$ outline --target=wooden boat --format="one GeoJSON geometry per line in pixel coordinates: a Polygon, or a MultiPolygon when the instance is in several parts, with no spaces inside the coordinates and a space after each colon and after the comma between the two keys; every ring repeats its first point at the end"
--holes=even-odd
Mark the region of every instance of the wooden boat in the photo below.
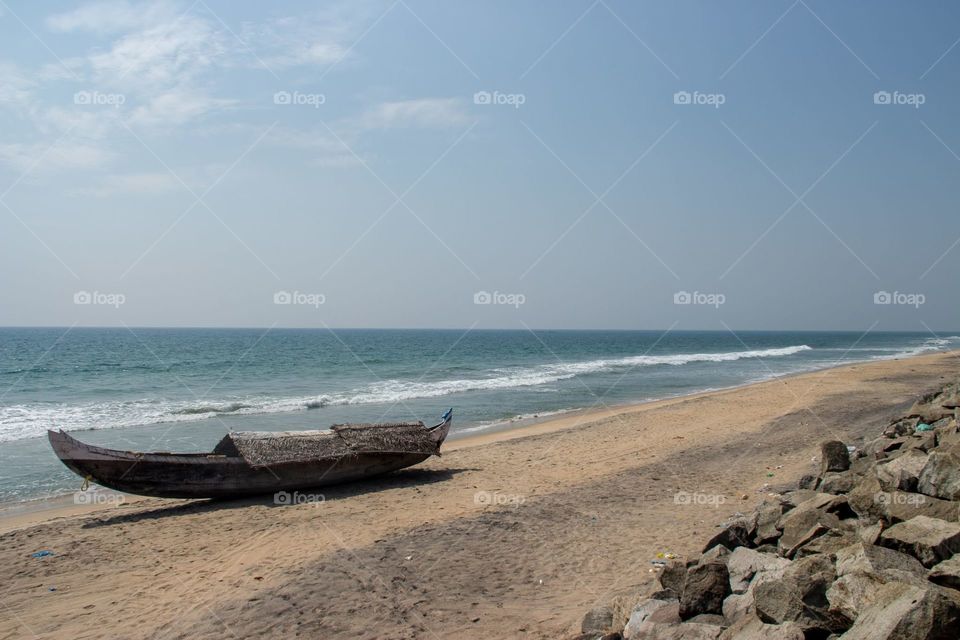
{"type": "Polygon", "coordinates": [[[230,432],[208,453],[148,453],[114,450],[85,444],[62,431],[48,431],[48,438],[56,454],[67,467],[87,480],[109,488],[128,493],[164,498],[221,498],[292,490],[330,485],[379,475],[414,465],[440,453],[440,447],[447,436],[452,422],[451,408],[434,427],[426,427],[423,422],[379,424],[335,425],[328,430],[273,432],[230,432]]]}

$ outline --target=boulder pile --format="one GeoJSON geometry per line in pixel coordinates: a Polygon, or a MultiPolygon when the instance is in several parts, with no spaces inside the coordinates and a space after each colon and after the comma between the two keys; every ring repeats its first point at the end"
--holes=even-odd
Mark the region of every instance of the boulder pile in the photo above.
{"type": "Polygon", "coordinates": [[[960,386],[952,385],[921,398],[905,415],[890,422],[882,435],[855,448],[839,441],[822,442],[819,474],[806,476],[784,493],[773,494],[748,515],[736,515],[705,545],[699,558],[669,560],[659,574],[660,590],[642,599],[627,613],[627,619],[601,607],[586,616],[578,640],[803,640],[836,638],[846,640],[954,640],[960,637],[960,433],[957,416],[960,399],[960,386]]]}

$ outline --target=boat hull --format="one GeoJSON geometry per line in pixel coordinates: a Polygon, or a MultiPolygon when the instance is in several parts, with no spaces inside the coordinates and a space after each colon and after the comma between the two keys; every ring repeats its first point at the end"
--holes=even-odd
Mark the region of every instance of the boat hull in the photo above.
{"type": "MultiPolygon", "coordinates": [[[[278,464],[260,467],[251,466],[243,458],[202,453],[192,454],[142,453],[107,449],[85,444],[63,432],[48,431],[48,436],[54,451],[65,465],[79,475],[98,484],[118,491],[146,496],[168,498],[228,498],[326,486],[377,476],[418,464],[431,456],[421,453],[364,453],[345,455],[334,459],[278,464]]],[[[439,445],[447,435],[450,426],[448,422],[434,428],[439,445]]]]}

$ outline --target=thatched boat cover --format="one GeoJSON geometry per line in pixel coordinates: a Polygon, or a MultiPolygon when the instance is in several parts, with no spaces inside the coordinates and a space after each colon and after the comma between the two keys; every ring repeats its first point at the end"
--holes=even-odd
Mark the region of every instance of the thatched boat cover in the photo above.
{"type": "Polygon", "coordinates": [[[215,448],[214,453],[243,457],[248,464],[255,467],[297,462],[311,462],[336,459],[363,453],[412,453],[430,455],[438,453],[438,444],[422,422],[405,423],[335,425],[328,431],[248,432],[232,432],[225,436],[215,448]]]}

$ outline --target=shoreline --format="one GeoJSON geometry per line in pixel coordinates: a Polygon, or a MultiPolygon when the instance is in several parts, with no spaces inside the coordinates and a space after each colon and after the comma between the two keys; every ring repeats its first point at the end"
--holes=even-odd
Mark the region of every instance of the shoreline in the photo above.
{"type": "Polygon", "coordinates": [[[554,418],[536,425],[468,438],[415,467],[366,481],[323,488],[315,501],[277,504],[268,496],[217,502],[147,499],[83,514],[46,509],[35,523],[0,534],[0,579],[7,587],[3,600],[14,617],[0,621],[0,637],[16,637],[25,623],[41,637],[223,637],[225,620],[233,637],[398,637],[525,638],[540,640],[574,635],[584,612],[615,597],[634,601],[649,591],[657,575],[652,563],[662,553],[692,558],[734,512],[748,512],[777,488],[815,470],[820,442],[834,439],[860,447],[925,392],[958,380],[960,352],[940,352],[901,360],[850,364],[733,388],[554,418]],[[141,621],[137,631],[129,629],[129,619],[141,621]]]}
{"type": "MultiPolygon", "coordinates": [[[[850,362],[813,370],[793,372],[722,388],[698,391],[662,398],[608,405],[598,408],[579,408],[559,411],[543,417],[526,417],[483,426],[480,432],[457,436],[455,431],[445,442],[443,452],[452,452],[577,428],[598,420],[628,416],[634,413],[666,407],[676,403],[734,393],[746,389],[781,384],[789,380],[822,374],[826,372],[847,370],[876,363],[901,362],[939,356],[960,356],[960,348],[901,357],[850,362]]],[[[0,535],[57,519],[97,514],[113,509],[154,504],[183,504],[195,501],[154,498],[121,493],[105,489],[104,493],[123,497],[121,504],[78,505],[73,502],[73,492],[15,502],[0,502],[0,535]]]]}

